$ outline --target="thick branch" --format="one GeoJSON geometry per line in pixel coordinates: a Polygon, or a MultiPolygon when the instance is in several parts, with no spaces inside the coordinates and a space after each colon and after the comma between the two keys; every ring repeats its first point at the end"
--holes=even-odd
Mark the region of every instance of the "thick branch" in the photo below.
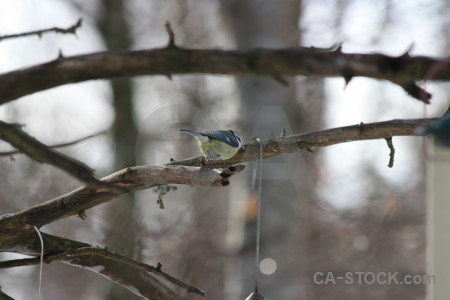
{"type": "MultiPolygon", "coordinates": [[[[89,270],[98,272],[100,268],[91,267],[102,266],[101,274],[120,284],[134,292],[151,299],[183,299],[174,293],[165,284],[161,283],[161,279],[182,287],[188,291],[204,295],[202,291],[187,285],[175,278],[161,271],[161,267],[153,267],[130,260],[102,249],[96,249],[87,244],[43,234],[47,262],[55,259],[59,259],[78,266],[93,268],[89,270]]],[[[32,227],[47,224],[61,218],[72,215],[99,204],[120,196],[120,194],[112,192],[108,189],[100,189],[80,188],[75,191],[4,218],[0,219],[0,251],[7,251],[33,255],[38,255],[41,246],[32,227]]],[[[142,166],[125,169],[103,178],[104,183],[127,187],[127,190],[135,191],[166,183],[212,186],[224,186],[229,184],[228,177],[243,170],[245,166],[235,166],[221,171],[214,169],[179,166],[153,167],[142,166]]],[[[26,265],[38,262],[37,258],[29,260],[6,262],[4,266],[26,265]]]]}
{"type": "MultiPolygon", "coordinates": [[[[373,139],[384,139],[396,136],[418,135],[417,128],[433,119],[414,119],[412,120],[396,120],[367,124],[362,124],[277,138],[277,139],[263,141],[264,150],[263,157],[268,158],[279,154],[305,151],[309,151],[313,148],[327,146],[345,142],[373,139]]],[[[92,207],[111,200],[125,193],[125,189],[118,192],[114,192],[107,188],[92,188],[84,187],[17,213],[0,219],[0,249],[7,249],[9,244],[14,244],[13,240],[25,231],[30,230],[35,226],[40,227],[64,217],[76,214],[92,207]]],[[[241,165],[222,170],[195,167],[181,166],[175,165],[202,165],[203,157],[172,162],[162,167],[154,167],[144,166],[128,168],[110,175],[102,179],[105,184],[123,187],[130,191],[135,191],[163,184],[183,184],[209,186],[223,186],[229,184],[228,177],[244,169],[241,165]]],[[[253,143],[244,145],[238,154],[225,163],[232,164],[258,159],[259,146],[253,143]]]]}
{"type": "MultiPolygon", "coordinates": [[[[386,139],[395,136],[418,136],[416,129],[436,119],[412,119],[400,120],[394,120],[381,122],[364,124],[362,123],[355,125],[330,129],[321,131],[299,134],[263,141],[264,152],[262,157],[266,158],[285,153],[310,151],[315,148],[328,146],[346,142],[376,139],[386,139]]],[[[230,165],[256,160],[258,159],[259,145],[254,143],[244,145],[240,151],[232,158],[224,162],[230,165]]],[[[170,165],[178,165],[201,166],[204,157],[193,158],[175,161],[167,164],[170,165]]],[[[221,162],[213,163],[213,166],[218,167],[223,163],[221,162]]]]}
{"type": "Polygon", "coordinates": [[[80,18],[75,24],[67,28],[52,27],[52,28],[45,29],[27,32],[15,34],[7,35],[0,36],[0,41],[3,40],[15,38],[24,37],[34,35],[38,35],[36,36],[41,37],[43,34],[52,32],[56,33],[69,34],[76,34],[76,30],[82,26],[82,19],[80,18]]]}
{"type": "MultiPolygon", "coordinates": [[[[17,213],[0,219],[0,251],[11,251],[36,255],[39,245],[32,226],[39,227],[64,217],[76,214],[89,208],[108,201],[121,195],[108,189],[96,189],[85,187],[17,213]]],[[[313,148],[327,146],[345,142],[373,139],[388,139],[394,136],[417,136],[417,128],[432,121],[432,119],[415,119],[411,120],[396,120],[367,124],[361,124],[315,132],[281,137],[276,139],[264,141],[264,159],[278,154],[305,151],[309,151],[313,148]]],[[[191,165],[201,165],[203,158],[199,157],[194,159],[171,162],[168,166],[158,167],[143,166],[124,169],[102,179],[105,184],[125,187],[130,191],[135,191],[163,184],[181,184],[215,186],[228,185],[228,177],[244,169],[240,164],[221,171],[202,167],[175,166],[180,164],[191,165]]],[[[257,144],[246,144],[240,152],[226,163],[244,162],[257,159],[259,148],[257,144]]],[[[46,254],[61,254],[64,260],[67,245],[45,235],[46,254]]],[[[93,258],[93,252],[81,256],[79,252],[74,261],[83,266],[98,266],[98,260],[93,258]]],[[[140,277],[133,277],[133,280],[142,280],[141,277],[158,282],[152,275],[144,276],[141,269],[137,274],[132,267],[119,264],[112,263],[111,268],[117,271],[130,267],[133,274],[140,277]]],[[[74,241],[71,249],[85,248],[91,245],[74,241]]],[[[100,260],[112,258],[99,255],[100,260]]],[[[104,276],[115,276],[113,271],[104,276]]]]}
{"type": "MultiPolygon", "coordinates": [[[[72,265],[78,266],[100,274],[116,283],[121,285],[137,295],[144,296],[149,299],[183,299],[175,294],[167,287],[165,283],[171,283],[183,289],[188,293],[195,293],[204,296],[204,292],[179,280],[164,272],[162,273],[160,264],[156,267],[148,265],[98,247],[94,247],[88,244],[44,233],[42,233],[44,244],[45,253],[44,258],[45,263],[49,263],[55,261],[62,261],[72,265]]],[[[22,235],[20,240],[23,244],[14,252],[21,252],[20,249],[27,249],[26,254],[33,255],[40,255],[40,246],[36,236],[31,233],[31,235],[22,235]]],[[[37,256],[36,258],[20,259],[0,262],[0,268],[7,268],[40,264],[40,260],[37,256]]]]}
{"type": "Polygon", "coordinates": [[[112,279],[124,277],[124,275],[130,275],[123,271],[124,267],[129,269],[131,273],[135,273],[134,276],[139,276],[139,280],[133,280],[129,283],[134,285],[138,282],[143,282],[148,284],[148,278],[155,277],[162,281],[162,280],[178,286],[184,289],[188,292],[198,293],[196,294],[204,295],[205,293],[199,289],[189,285],[177,279],[162,271],[160,264],[156,267],[145,264],[111,252],[107,250],[93,247],[85,247],[67,251],[67,252],[46,258],[46,262],[57,260],[63,260],[71,264],[77,265],[82,267],[87,266],[92,266],[93,259],[98,264],[106,268],[101,273],[112,279]],[[90,260],[89,264],[85,263],[90,260]]]}
{"type": "Polygon", "coordinates": [[[197,185],[206,186],[225,186],[229,184],[229,177],[243,170],[245,166],[237,166],[222,170],[195,167],[177,166],[166,166],[162,167],[152,166],[138,166],[121,170],[102,179],[102,181],[108,185],[115,185],[126,188],[119,192],[113,192],[109,189],[83,187],[64,195],[11,215],[0,220],[0,249],[4,248],[2,243],[11,239],[18,235],[23,231],[30,230],[35,226],[40,227],[64,217],[75,215],[94,206],[107,202],[124,194],[128,191],[135,191],[149,188],[163,184],[187,184],[193,186],[197,185]]]}
{"type": "MultiPolygon", "coordinates": [[[[373,139],[384,139],[396,136],[418,135],[416,131],[418,127],[433,120],[431,119],[413,119],[411,120],[396,120],[366,124],[361,124],[315,132],[300,134],[263,141],[264,152],[262,157],[267,158],[284,153],[290,153],[304,151],[309,151],[313,148],[327,146],[345,142],[373,139]]],[[[221,171],[214,169],[187,167],[188,166],[201,166],[203,162],[202,156],[197,158],[182,160],[169,163],[162,167],[154,167],[144,166],[128,168],[115,173],[102,179],[107,186],[112,185],[125,188],[130,191],[140,190],[163,184],[183,184],[209,186],[223,186],[229,184],[228,177],[243,170],[243,166],[234,167],[221,171]]],[[[87,209],[110,200],[126,193],[126,189],[116,192],[106,188],[91,188],[83,187],[52,200],[43,203],[0,220],[0,241],[9,239],[24,230],[28,230],[35,226],[39,227],[67,216],[74,215],[87,209]]],[[[230,165],[258,159],[259,146],[253,143],[244,145],[237,155],[225,163],[230,165]]],[[[222,162],[215,163],[211,163],[221,168],[222,162]]]]}
{"type": "Polygon", "coordinates": [[[450,80],[450,68],[447,68],[448,59],[438,59],[421,56],[411,57],[407,55],[396,57],[379,54],[346,54],[341,52],[339,47],[336,51],[313,48],[271,49],[257,49],[246,51],[204,50],[186,49],[177,47],[166,47],[166,48],[138,51],[104,52],[68,57],[59,57],[54,61],[6,73],[0,76],[0,105],[21,97],[61,85],[96,79],[143,75],[166,75],[199,73],[206,74],[211,74],[265,76],[277,76],[314,75],[330,77],[341,76],[345,78],[347,82],[357,76],[388,80],[400,86],[412,96],[427,102],[429,95],[414,83],[419,80],[450,80]]]}

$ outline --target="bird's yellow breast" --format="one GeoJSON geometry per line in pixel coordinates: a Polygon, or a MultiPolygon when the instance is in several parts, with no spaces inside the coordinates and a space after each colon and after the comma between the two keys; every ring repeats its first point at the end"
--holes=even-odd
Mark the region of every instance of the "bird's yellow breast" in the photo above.
{"type": "Polygon", "coordinates": [[[206,142],[199,141],[199,147],[202,152],[205,156],[206,158],[216,160],[225,160],[230,158],[234,156],[239,150],[239,148],[235,147],[233,147],[221,141],[214,139],[210,139],[206,142]]]}

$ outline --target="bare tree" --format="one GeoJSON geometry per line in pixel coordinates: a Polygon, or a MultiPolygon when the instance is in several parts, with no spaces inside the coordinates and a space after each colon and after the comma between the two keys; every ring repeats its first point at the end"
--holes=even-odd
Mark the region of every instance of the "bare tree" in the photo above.
{"type": "MultiPolygon", "coordinates": [[[[34,257],[0,262],[0,267],[5,268],[39,264],[41,247],[36,229],[72,215],[84,216],[84,212],[98,205],[122,197],[114,202],[123,204],[120,211],[133,211],[133,206],[125,195],[144,189],[159,187],[162,194],[170,190],[170,184],[213,187],[218,188],[229,185],[231,177],[245,169],[242,163],[257,160],[258,148],[256,143],[247,143],[238,154],[227,162],[231,167],[223,169],[221,163],[213,163],[214,169],[202,167],[203,157],[173,161],[162,166],[134,166],[133,154],[119,154],[133,150],[136,131],[133,120],[129,77],[141,75],[162,75],[169,76],[192,73],[264,76],[264,79],[246,79],[239,83],[244,102],[243,112],[250,122],[243,121],[241,126],[247,130],[258,118],[256,107],[264,105],[258,84],[262,84],[272,91],[279,89],[275,97],[280,98],[293,132],[267,136],[263,142],[265,159],[283,154],[313,151],[318,148],[347,142],[384,139],[391,156],[386,158],[387,163],[394,164],[395,136],[418,136],[417,129],[433,119],[411,119],[352,125],[320,131],[312,131],[320,121],[320,115],[310,121],[302,112],[294,90],[296,82],[283,76],[341,76],[349,83],[356,75],[393,82],[422,102],[428,103],[431,95],[415,82],[422,80],[449,80],[448,59],[408,55],[394,57],[381,54],[344,54],[339,47],[325,49],[298,47],[299,38],[287,39],[280,49],[253,49],[256,43],[249,40],[255,34],[256,29],[241,37],[242,30],[235,30],[240,51],[191,49],[178,45],[174,29],[167,24],[168,44],[163,48],[137,51],[113,50],[85,55],[66,57],[62,55],[53,61],[10,72],[0,75],[0,104],[18,101],[20,97],[65,84],[104,78],[115,78],[116,112],[115,138],[118,157],[126,157],[116,167],[119,171],[101,178],[88,166],[31,137],[20,124],[0,122],[0,137],[22,153],[39,162],[50,164],[66,172],[83,183],[78,189],[0,219],[0,251],[21,253],[34,257]],[[440,69],[430,79],[430,73],[437,65],[440,69]]],[[[397,227],[398,218],[405,216],[405,225],[420,226],[423,217],[411,218],[407,211],[399,212],[394,192],[389,190],[370,194],[373,199],[385,198],[389,200],[388,214],[374,212],[379,206],[368,205],[365,212],[334,217],[345,221],[340,229],[338,223],[316,198],[307,178],[301,178],[299,184],[281,184],[277,189],[270,187],[264,192],[272,199],[290,189],[301,189],[307,197],[299,200],[296,193],[285,195],[283,204],[272,202],[267,208],[285,216],[290,224],[278,224],[267,215],[268,224],[278,229],[279,239],[272,248],[267,247],[267,256],[284,255],[283,264],[289,264],[290,258],[299,255],[304,272],[295,274],[292,270],[288,270],[282,280],[290,290],[280,292],[283,286],[271,285],[270,295],[288,297],[301,294],[320,297],[329,296],[337,289],[312,287],[311,278],[318,265],[329,269],[338,265],[343,257],[333,252],[348,246],[350,239],[345,234],[355,232],[360,238],[356,243],[362,250],[366,236],[373,236],[375,241],[393,241],[403,234],[402,228],[397,227]],[[294,241],[282,235],[288,227],[301,237],[294,241]],[[380,222],[388,227],[386,231],[377,231],[380,222]],[[324,262],[321,258],[335,255],[335,260],[324,262]],[[294,290],[297,279],[306,281],[294,290]],[[315,214],[328,214],[319,222],[315,214]]],[[[131,251],[119,249],[122,255],[108,249],[96,247],[83,241],[76,241],[43,232],[45,262],[62,261],[72,265],[84,267],[128,289],[136,295],[151,299],[186,299],[193,293],[203,295],[201,282],[209,280],[201,273],[188,277],[201,284],[197,288],[166,273],[162,264],[149,265],[139,261],[139,247],[130,225],[125,225],[114,216],[111,224],[126,226],[124,247],[131,247],[131,251]]],[[[293,23],[301,6],[296,0],[284,6],[279,6],[282,17],[288,11],[292,13],[285,28],[296,32],[293,23]]],[[[67,29],[48,29],[25,34],[45,34],[49,31],[72,33],[82,24],[78,22],[67,29]]],[[[369,247],[372,257],[381,252],[387,255],[400,249],[385,249],[373,245],[369,247]]],[[[367,263],[367,257],[355,260],[358,250],[346,253],[357,267],[367,263]]],[[[197,242],[210,242],[211,239],[186,238],[185,249],[197,242]]],[[[202,216],[200,204],[197,208],[197,228],[201,227],[202,216]]],[[[315,160],[307,160],[305,168],[318,169],[315,160]]],[[[314,91],[321,95],[321,82],[311,80],[314,84],[314,91]]],[[[124,15],[119,15],[119,21],[103,20],[124,26],[124,15]]],[[[408,206],[409,212],[423,212],[422,207],[408,206]]],[[[350,291],[347,295],[356,299],[362,290],[350,291]]],[[[392,293],[398,296],[411,294],[399,289],[392,293]]],[[[234,26],[244,26],[238,17],[232,22],[234,26]]],[[[250,248],[245,245],[241,252],[251,256],[250,248]]],[[[249,286],[250,276],[244,275],[244,287],[249,286]]],[[[322,105],[320,101],[312,111],[320,113],[322,105]]],[[[271,123],[265,127],[282,132],[277,126],[271,123]]],[[[130,212],[129,224],[137,221],[130,212]]],[[[214,265],[211,270],[224,265],[222,261],[214,265]]],[[[212,293],[216,298],[224,292],[212,293]]],[[[120,47],[111,42],[110,48],[120,47]]],[[[258,135],[268,132],[255,130],[258,135]]],[[[126,39],[126,32],[118,37],[126,39]]],[[[122,12],[124,8],[120,7],[115,13],[122,12]]],[[[235,13],[237,8],[226,8],[235,13]]],[[[398,253],[389,264],[402,254],[398,253]]],[[[378,294],[371,289],[374,297],[378,294]]]]}

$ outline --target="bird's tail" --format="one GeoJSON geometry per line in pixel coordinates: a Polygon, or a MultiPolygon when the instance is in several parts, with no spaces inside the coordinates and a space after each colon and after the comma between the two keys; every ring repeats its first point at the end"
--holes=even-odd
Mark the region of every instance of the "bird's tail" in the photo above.
{"type": "Polygon", "coordinates": [[[189,134],[195,137],[199,137],[206,136],[203,133],[196,131],[185,129],[180,129],[181,132],[184,132],[189,134]]]}

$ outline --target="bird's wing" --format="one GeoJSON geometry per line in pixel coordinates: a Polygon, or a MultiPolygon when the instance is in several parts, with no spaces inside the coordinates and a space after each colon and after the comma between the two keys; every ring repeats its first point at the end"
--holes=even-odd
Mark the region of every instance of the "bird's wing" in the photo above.
{"type": "Polygon", "coordinates": [[[219,140],[232,146],[233,147],[239,147],[239,143],[236,140],[232,139],[227,135],[218,131],[207,131],[203,134],[211,138],[213,138],[219,140]]]}

